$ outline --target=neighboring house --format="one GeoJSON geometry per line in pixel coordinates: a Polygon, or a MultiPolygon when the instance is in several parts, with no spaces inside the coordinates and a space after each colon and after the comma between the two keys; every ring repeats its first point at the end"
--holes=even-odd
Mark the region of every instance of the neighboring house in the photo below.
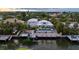
{"type": "Polygon", "coordinates": [[[78,25],[78,30],[79,28],[79,23],[78,25]]]}
{"type": "Polygon", "coordinates": [[[27,22],[28,25],[30,25],[30,27],[37,26],[38,20],[39,19],[33,18],[31,20],[30,18],[27,22]]]}
{"type": "Polygon", "coordinates": [[[69,24],[69,28],[74,28],[74,23],[70,23],[72,24],[69,24]]]}
{"type": "Polygon", "coordinates": [[[61,12],[56,12],[54,13],[55,12],[51,13],[48,15],[55,17],[56,17],[62,14],[61,12]]]}
{"type": "Polygon", "coordinates": [[[69,28],[78,28],[78,23],[76,22],[72,22],[69,24],[69,28]]]}
{"type": "Polygon", "coordinates": [[[19,20],[15,18],[9,18],[5,20],[4,19],[4,23],[8,23],[6,22],[12,23],[16,23],[14,22],[19,23],[26,23],[22,20],[19,20]]]}

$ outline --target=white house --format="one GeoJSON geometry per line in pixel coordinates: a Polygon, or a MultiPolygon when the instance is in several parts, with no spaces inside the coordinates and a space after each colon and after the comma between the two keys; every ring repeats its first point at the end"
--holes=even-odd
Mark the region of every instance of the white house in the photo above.
{"type": "Polygon", "coordinates": [[[69,28],[74,28],[74,25],[78,23],[76,22],[72,22],[69,24],[69,28]]]}
{"type": "Polygon", "coordinates": [[[79,28],[79,23],[78,25],[78,30],[79,28]]]}
{"type": "Polygon", "coordinates": [[[70,23],[72,24],[69,24],[69,28],[74,28],[74,23],[70,23]]]}
{"type": "Polygon", "coordinates": [[[31,26],[31,27],[36,26],[42,26],[53,27],[53,25],[50,21],[44,20],[38,21],[38,19],[32,18],[33,19],[29,19],[27,22],[27,24],[31,26]]]}
{"type": "Polygon", "coordinates": [[[31,20],[30,18],[27,22],[27,24],[31,26],[31,27],[36,26],[37,26],[38,20],[39,19],[33,18],[31,20]]]}

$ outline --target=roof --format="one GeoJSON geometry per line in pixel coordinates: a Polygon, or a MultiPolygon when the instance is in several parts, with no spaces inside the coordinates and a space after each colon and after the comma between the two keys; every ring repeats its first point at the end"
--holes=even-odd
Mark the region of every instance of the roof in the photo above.
{"type": "Polygon", "coordinates": [[[33,18],[31,20],[30,18],[27,22],[27,24],[31,26],[31,27],[36,26],[37,26],[38,20],[39,19],[33,18]]]}
{"type": "Polygon", "coordinates": [[[78,22],[71,22],[69,25],[70,28],[74,27],[74,24],[78,22]]]}
{"type": "Polygon", "coordinates": [[[39,20],[35,18],[31,18],[33,19],[29,19],[28,22],[37,21],[39,20]]]}
{"type": "Polygon", "coordinates": [[[50,21],[44,20],[40,20],[42,21],[39,21],[37,25],[40,26],[40,25],[43,26],[53,26],[53,25],[50,21]]]}
{"type": "Polygon", "coordinates": [[[24,23],[24,21],[16,19],[17,18],[9,18],[5,20],[4,19],[4,23],[10,22],[11,23],[15,23],[15,19],[17,23],[24,23]]]}
{"type": "Polygon", "coordinates": [[[28,33],[21,33],[20,36],[28,36],[28,33]]]}

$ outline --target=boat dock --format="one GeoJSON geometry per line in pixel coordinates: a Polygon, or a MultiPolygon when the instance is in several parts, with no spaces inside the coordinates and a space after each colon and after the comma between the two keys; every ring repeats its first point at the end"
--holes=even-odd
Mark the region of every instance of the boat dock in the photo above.
{"type": "Polygon", "coordinates": [[[3,36],[5,35],[0,35],[0,41],[2,41],[3,39],[3,41],[15,39],[24,38],[29,38],[35,40],[54,40],[63,39],[67,39],[73,41],[79,41],[79,35],[75,35],[71,36],[73,35],[68,35],[56,36],[34,36],[36,35],[32,36],[21,36],[9,35],[3,36]]]}
{"type": "Polygon", "coordinates": [[[47,32],[43,33],[37,33],[39,32],[35,33],[29,33],[31,34],[27,33],[22,33],[19,35],[0,35],[0,41],[4,41],[9,40],[7,41],[17,39],[21,39],[25,38],[25,39],[29,38],[33,40],[55,40],[64,39],[72,41],[79,41],[79,35],[63,35],[55,33],[56,32],[50,33],[52,32],[46,33],[47,32]]]}

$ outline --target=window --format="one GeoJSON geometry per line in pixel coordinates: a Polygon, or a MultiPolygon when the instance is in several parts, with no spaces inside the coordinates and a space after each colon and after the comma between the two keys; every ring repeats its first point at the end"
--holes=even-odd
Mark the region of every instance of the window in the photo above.
{"type": "Polygon", "coordinates": [[[43,24],[46,24],[46,22],[43,22],[43,24]]]}

